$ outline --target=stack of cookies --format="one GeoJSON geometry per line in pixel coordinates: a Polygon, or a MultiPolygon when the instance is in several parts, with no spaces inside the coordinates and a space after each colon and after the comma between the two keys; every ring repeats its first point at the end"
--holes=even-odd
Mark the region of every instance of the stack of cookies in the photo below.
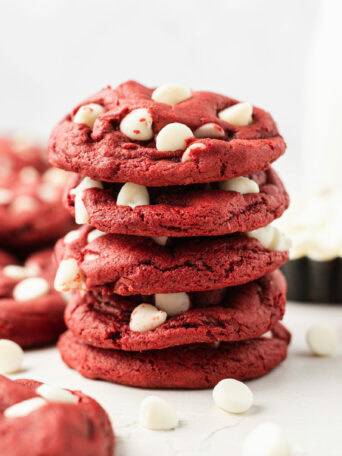
{"type": "Polygon", "coordinates": [[[190,91],[186,86],[168,84],[152,90],[130,80],[115,89],[108,87],[86,100],[54,128],[49,143],[49,158],[53,165],[75,173],[66,189],[65,205],[82,227],[69,233],[56,244],[56,256],[59,265],[54,287],[60,291],[75,290],[66,310],[66,323],[69,329],[59,340],[59,349],[65,362],[85,376],[129,385],[159,388],[207,388],[228,377],[243,380],[260,376],[268,372],[285,359],[290,335],[280,323],[286,305],[286,283],[278,268],[288,260],[288,240],[270,223],[281,215],[288,205],[288,197],[282,183],[270,164],[285,152],[285,144],[271,116],[263,110],[215,93],[190,91]]]}

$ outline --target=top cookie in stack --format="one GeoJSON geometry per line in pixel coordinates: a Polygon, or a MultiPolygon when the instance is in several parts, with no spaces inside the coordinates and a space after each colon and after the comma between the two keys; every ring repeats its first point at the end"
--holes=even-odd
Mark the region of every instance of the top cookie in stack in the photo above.
{"type": "Polygon", "coordinates": [[[67,312],[67,323],[72,332],[63,337],[59,346],[66,362],[88,376],[98,376],[123,383],[143,386],[184,387],[203,387],[212,385],[222,377],[250,378],[267,372],[284,358],[289,337],[285,329],[276,329],[284,310],[269,318],[259,309],[254,309],[258,329],[246,336],[239,330],[231,332],[231,326],[241,327],[248,312],[248,302],[260,294],[261,285],[256,281],[250,297],[244,290],[227,292],[227,287],[235,287],[264,278],[273,288],[271,307],[285,308],[285,287],[278,273],[273,272],[287,260],[288,239],[269,224],[281,215],[288,206],[288,196],[279,177],[269,166],[285,151],[285,144],[271,116],[259,108],[211,92],[193,92],[181,85],[165,85],[153,90],[130,80],[115,89],[107,87],[81,104],[55,127],[49,140],[49,157],[53,165],[74,172],[65,193],[65,204],[79,225],[88,225],[70,233],[57,244],[56,251],[59,267],[55,283],[60,292],[76,287],[88,294],[75,294],[67,312]],[[170,349],[170,360],[183,357],[187,344],[199,343],[197,357],[217,362],[221,359],[240,359],[241,369],[227,364],[209,375],[203,364],[203,375],[190,381],[183,367],[161,366],[149,340],[158,327],[158,346],[170,349]],[[147,334],[138,347],[144,352],[137,379],[130,376],[130,364],[138,362],[132,344],[114,344],[118,333],[134,338],[139,331],[147,334]],[[234,300],[226,299],[240,292],[245,311],[236,312],[234,300]],[[166,343],[171,327],[182,326],[182,337],[172,336],[172,343],[166,343]],[[82,361],[94,348],[90,345],[97,347],[91,369],[82,361]],[[97,328],[116,327],[115,333],[104,337],[97,328]],[[226,345],[212,353],[209,343],[225,341],[226,345]],[[263,333],[275,327],[275,340],[263,339],[263,333]],[[128,296],[126,301],[103,298],[113,293],[128,296]],[[159,372],[143,371],[151,362],[159,372]],[[220,317],[216,324],[209,315],[213,312],[220,317]],[[222,328],[218,331],[210,331],[212,324],[222,328]],[[220,290],[213,301],[209,293],[220,290]],[[191,333],[193,324],[197,326],[197,336],[191,333]],[[261,358],[266,360],[262,367],[257,364],[261,358]],[[100,370],[106,364],[106,375],[100,370]],[[114,371],[119,362],[120,372],[114,371]]]}

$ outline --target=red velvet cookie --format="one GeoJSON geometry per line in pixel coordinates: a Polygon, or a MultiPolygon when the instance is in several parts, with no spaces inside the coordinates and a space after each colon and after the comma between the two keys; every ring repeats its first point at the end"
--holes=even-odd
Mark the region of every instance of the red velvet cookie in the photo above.
{"type": "Polygon", "coordinates": [[[16,261],[13,256],[6,252],[2,250],[0,250],[0,267],[1,267],[5,266],[9,264],[15,264],[16,262],[16,261]]]}
{"type": "Polygon", "coordinates": [[[50,168],[42,173],[32,166],[26,166],[15,171],[6,179],[0,182],[0,244],[6,248],[9,246],[19,252],[21,249],[32,250],[32,247],[43,246],[49,242],[54,241],[68,231],[72,225],[72,221],[66,210],[62,207],[61,200],[65,183],[68,176],[64,171],[50,168]]]}
{"type": "Polygon", "coordinates": [[[95,348],[85,344],[79,340],[69,331],[63,334],[58,343],[62,358],[66,364],[86,377],[93,378],[98,378],[117,383],[133,386],[152,388],[178,388],[197,389],[213,387],[221,380],[225,378],[233,378],[241,381],[259,377],[269,372],[286,358],[288,345],[290,340],[290,334],[282,325],[278,324],[273,328],[271,337],[262,337],[245,341],[235,342],[223,342],[216,346],[212,344],[198,344],[141,352],[129,352],[118,350],[95,348]]]}
{"type": "Polygon", "coordinates": [[[55,250],[59,267],[56,280],[59,284],[58,289],[66,291],[69,287],[63,287],[63,283],[68,283],[70,287],[83,286],[80,282],[82,275],[87,289],[106,286],[109,291],[122,295],[184,292],[191,291],[201,291],[224,288],[252,281],[280,267],[288,258],[288,251],[268,250],[258,241],[243,234],[238,234],[216,237],[171,238],[166,246],[159,245],[151,238],[109,234],[101,236],[88,243],[87,237],[92,228],[83,227],[72,233],[72,240],[69,235],[57,242],[55,250]],[[61,260],[73,259],[80,269],[71,271],[69,265],[61,260]]]}
{"type": "Polygon", "coordinates": [[[33,167],[41,172],[45,171],[48,165],[43,149],[35,144],[18,139],[2,137],[0,140],[0,186],[7,185],[22,168],[27,167],[33,167]]]}
{"type": "Polygon", "coordinates": [[[57,293],[53,288],[53,284],[56,268],[53,258],[53,250],[47,250],[36,253],[28,258],[23,266],[14,265],[14,261],[7,261],[7,265],[0,266],[0,338],[13,340],[23,347],[39,346],[53,342],[65,328],[63,315],[65,307],[65,301],[61,294],[57,293]]]}
{"type": "MultiPolygon", "coordinates": [[[[253,230],[271,223],[274,219],[279,217],[288,206],[289,199],[282,183],[275,171],[271,170],[258,172],[249,177],[259,186],[259,192],[243,194],[237,191],[226,191],[219,188],[217,184],[202,184],[173,187],[149,188],[150,205],[137,206],[133,209],[116,203],[121,184],[104,184],[104,189],[96,188],[90,188],[83,191],[83,202],[89,217],[89,224],[106,233],[113,233],[130,234],[142,236],[168,236],[175,237],[220,235],[253,230]]],[[[66,205],[71,214],[75,217],[75,196],[73,189],[78,186],[83,178],[79,175],[75,175],[71,180],[66,192],[66,205]]]]}
{"type": "Polygon", "coordinates": [[[221,119],[219,113],[238,102],[234,99],[211,92],[189,92],[189,98],[172,106],[166,103],[152,100],[153,90],[133,81],[128,81],[114,89],[107,87],[80,104],[55,127],[49,141],[49,160],[55,166],[103,181],[114,182],[133,182],[148,186],[166,186],[219,181],[264,170],[285,151],[285,142],[279,134],[275,123],[268,113],[254,106],[252,121],[248,125],[238,126],[221,119]],[[165,126],[174,123],[179,123],[191,130],[183,146],[177,149],[177,144],[171,150],[158,144],[158,135],[165,126]],[[127,137],[127,126],[123,127],[122,120],[134,111],[138,120],[148,131],[147,135],[139,126],[127,137]],[[80,115],[79,108],[88,112],[91,118],[86,125],[85,116],[80,115]],[[195,143],[194,147],[183,157],[184,149],[195,143]],[[203,126],[210,124],[213,131],[209,134],[203,126]]]}
{"type": "Polygon", "coordinates": [[[13,381],[0,375],[0,454],[4,456],[74,456],[78,455],[87,456],[113,456],[114,446],[114,436],[110,421],[105,411],[96,401],[79,391],[69,391],[43,384],[33,380],[17,380],[13,381]]]}
{"type": "Polygon", "coordinates": [[[250,339],[261,336],[273,327],[282,317],[285,309],[286,297],[286,285],[285,280],[280,271],[275,271],[254,282],[217,291],[190,293],[190,309],[178,315],[169,317],[167,321],[156,329],[144,332],[131,331],[129,325],[131,314],[136,306],[142,303],[154,303],[154,296],[142,297],[143,296],[123,297],[114,294],[109,296],[100,296],[90,292],[82,297],[79,293],[75,294],[67,306],[65,318],[68,328],[79,338],[86,343],[95,347],[137,351],[159,349],[180,345],[185,345],[195,343],[207,343],[219,341],[236,341],[250,339]]]}

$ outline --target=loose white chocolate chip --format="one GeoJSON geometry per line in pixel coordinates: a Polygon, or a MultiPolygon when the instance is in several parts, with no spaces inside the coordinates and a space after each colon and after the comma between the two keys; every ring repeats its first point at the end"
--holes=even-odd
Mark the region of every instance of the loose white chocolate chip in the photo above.
{"type": "Polygon", "coordinates": [[[32,196],[26,195],[19,195],[12,200],[11,204],[11,208],[12,212],[17,213],[29,212],[35,210],[38,206],[38,201],[34,198],[32,196]]]}
{"type": "Polygon", "coordinates": [[[73,258],[69,258],[61,261],[56,274],[54,285],[55,289],[60,292],[65,292],[71,289],[76,288],[81,288],[83,283],[83,274],[81,270],[78,265],[77,260],[73,258]]]}
{"type": "Polygon", "coordinates": [[[39,173],[34,167],[29,166],[25,167],[24,167],[20,170],[19,175],[20,180],[26,184],[32,184],[36,182],[39,178],[39,173]]]}
{"type": "Polygon", "coordinates": [[[25,416],[36,410],[41,407],[47,404],[46,400],[40,397],[35,397],[21,402],[19,402],[4,410],[4,416],[8,418],[12,418],[16,417],[25,416]]]}
{"type": "Polygon", "coordinates": [[[102,236],[106,235],[108,233],[103,232],[99,230],[95,229],[95,230],[90,231],[87,236],[87,243],[89,243],[102,236]]]}
{"type": "Polygon", "coordinates": [[[168,316],[175,316],[180,314],[186,311],[190,308],[190,299],[187,293],[183,292],[177,293],[155,294],[155,304],[157,308],[166,312],[168,316]]]}
{"type": "Polygon", "coordinates": [[[193,137],[193,133],[189,127],[183,124],[177,122],[168,124],[160,130],[156,138],[156,146],[157,150],[162,151],[170,151],[185,150],[187,145],[186,140],[193,137]]]}
{"type": "Polygon", "coordinates": [[[191,155],[193,152],[206,149],[206,145],[200,142],[194,142],[185,150],[182,156],[181,161],[184,162],[190,161],[192,160],[191,155]]]}
{"type": "Polygon", "coordinates": [[[228,412],[233,413],[242,413],[247,411],[252,406],[253,402],[253,394],[249,387],[243,383],[239,381],[232,379],[224,379],[215,386],[213,390],[213,399],[216,405],[220,408],[228,412]]]}
{"type": "Polygon", "coordinates": [[[165,246],[167,243],[168,237],[166,236],[162,236],[158,237],[152,237],[152,238],[155,242],[156,243],[162,246],[165,246]]]}
{"type": "Polygon", "coordinates": [[[133,210],[136,206],[149,205],[150,201],[148,190],[145,186],[129,182],[123,185],[120,190],[118,194],[116,204],[119,206],[130,206],[133,210]]]}
{"type": "Polygon", "coordinates": [[[155,102],[164,103],[172,106],[177,104],[190,98],[191,98],[191,92],[189,88],[183,85],[175,84],[165,84],[158,87],[152,94],[152,98],[155,102]]]}
{"type": "Polygon", "coordinates": [[[13,195],[12,191],[4,188],[0,188],[0,205],[5,205],[10,203],[13,195]]]}
{"type": "Polygon", "coordinates": [[[24,353],[21,347],[16,343],[10,340],[4,339],[0,339],[0,374],[9,374],[17,372],[21,369],[24,353]]]}
{"type": "Polygon", "coordinates": [[[335,330],[328,326],[316,325],[309,328],[307,332],[306,337],[307,343],[312,353],[318,356],[329,356],[333,355],[337,348],[338,342],[338,338],[335,330]]]}
{"type": "Polygon", "coordinates": [[[101,116],[104,112],[104,108],[100,104],[90,103],[79,108],[73,119],[74,122],[80,124],[85,124],[91,129],[93,128],[95,121],[100,114],[101,116]]]}
{"type": "Polygon", "coordinates": [[[23,280],[17,284],[13,290],[13,298],[17,301],[24,301],[38,298],[43,296],[48,293],[50,288],[48,283],[45,279],[38,277],[32,277],[23,280]]]}
{"type": "Polygon", "coordinates": [[[255,193],[259,193],[259,187],[257,183],[253,180],[245,177],[236,177],[230,179],[226,181],[219,182],[219,188],[226,191],[233,191],[238,192],[242,194],[255,193]]]}
{"type": "Polygon", "coordinates": [[[235,126],[246,126],[252,123],[253,106],[248,103],[238,103],[234,105],[227,108],[223,110],[218,113],[218,117],[222,120],[227,122],[235,126]]]}
{"type": "Polygon", "coordinates": [[[68,244],[72,243],[78,239],[79,239],[80,235],[81,234],[79,230],[72,230],[66,234],[63,239],[64,243],[68,244]]]}
{"type": "Polygon", "coordinates": [[[51,167],[46,171],[45,172],[42,177],[43,181],[57,187],[62,187],[66,184],[70,174],[67,172],[63,170],[56,168],[51,167]]]}
{"type": "Polygon", "coordinates": [[[120,131],[129,138],[133,140],[139,140],[144,141],[152,139],[154,134],[152,128],[153,120],[151,115],[148,109],[144,108],[139,108],[132,111],[123,118],[120,123],[120,131]]]}
{"type": "Polygon", "coordinates": [[[139,414],[139,421],[142,426],[149,429],[156,430],[165,430],[174,429],[178,424],[178,419],[176,410],[173,405],[157,396],[148,396],[141,402],[139,414]]]}
{"type": "Polygon", "coordinates": [[[72,403],[78,403],[78,397],[70,392],[64,389],[51,385],[45,384],[41,384],[36,390],[37,394],[38,394],[47,400],[51,402],[72,403]]]}
{"type": "Polygon", "coordinates": [[[159,310],[154,306],[149,304],[140,304],[132,312],[129,326],[131,331],[140,332],[144,332],[156,329],[166,321],[167,317],[167,313],[159,310]]]}
{"type": "Polygon", "coordinates": [[[291,446],[281,428],[277,424],[269,422],[269,423],[266,422],[258,426],[249,433],[246,438],[243,445],[243,456],[291,456],[292,452],[291,446]]]}
{"type": "Polygon", "coordinates": [[[46,183],[42,183],[38,188],[37,190],[37,194],[41,201],[50,203],[53,202],[57,201],[60,195],[60,190],[54,186],[50,184],[46,183]]]}
{"type": "Polygon", "coordinates": [[[291,246],[291,241],[282,233],[276,228],[270,225],[245,233],[250,237],[257,239],[264,247],[268,249],[280,251],[284,251],[288,250],[291,246]]]}
{"type": "Polygon", "coordinates": [[[206,123],[197,128],[194,132],[194,136],[197,138],[221,138],[225,136],[225,132],[221,126],[215,123],[206,123]]]}
{"type": "Polygon", "coordinates": [[[8,265],[3,268],[3,274],[7,276],[8,277],[19,280],[25,279],[25,278],[29,277],[29,275],[28,271],[25,267],[17,265],[8,265]]]}
{"type": "Polygon", "coordinates": [[[85,206],[83,202],[83,191],[92,188],[96,188],[103,189],[103,185],[101,181],[95,181],[89,177],[85,177],[80,183],[77,187],[76,187],[69,191],[71,195],[75,195],[74,205],[75,209],[75,220],[77,224],[87,224],[89,221],[89,216],[85,206]]]}

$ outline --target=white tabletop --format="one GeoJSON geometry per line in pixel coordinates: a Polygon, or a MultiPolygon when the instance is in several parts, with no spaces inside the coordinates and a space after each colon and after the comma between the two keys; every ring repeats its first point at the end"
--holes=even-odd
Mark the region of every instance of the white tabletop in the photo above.
{"type": "Polygon", "coordinates": [[[155,391],[122,386],[83,378],[76,372],[67,368],[61,360],[56,348],[26,351],[23,371],[10,377],[15,378],[30,378],[72,389],[79,389],[98,400],[110,415],[117,438],[116,456],[148,456],[154,455],[173,456],[240,456],[243,438],[257,424],[267,421],[275,421],[283,427],[294,447],[294,456],[342,456],[342,356],[341,343],[337,354],[331,358],[318,358],[310,355],[305,342],[305,331],[312,324],[322,323],[330,324],[338,329],[341,341],[342,331],[342,306],[329,306],[289,303],[284,324],[294,333],[288,360],[269,375],[248,383],[254,393],[256,403],[249,412],[243,415],[231,415],[216,408],[213,402],[211,390],[191,391],[155,391]],[[149,394],[156,394],[172,402],[178,409],[180,424],[177,429],[170,431],[152,431],[141,428],[137,421],[140,401],[149,394]]]}

